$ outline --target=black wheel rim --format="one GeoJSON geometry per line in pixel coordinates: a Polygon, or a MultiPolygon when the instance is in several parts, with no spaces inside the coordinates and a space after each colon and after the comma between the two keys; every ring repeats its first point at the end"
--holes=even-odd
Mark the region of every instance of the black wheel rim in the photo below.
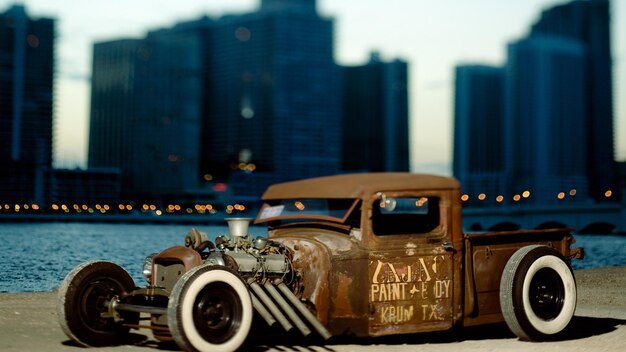
{"type": "Polygon", "coordinates": [[[206,340],[212,343],[218,344],[227,341],[235,335],[241,325],[243,312],[241,300],[234,289],[230,285],[221,282],[217,282],[206,286],[197,296],[193,308],[193,318],[195,326],[200,335],[206,340]]]}
{"type": "Polygon", "coordinates": [[[550,268],[543,268],[536,272],[531,281],[530,286],[529,295],[531,307],[534,313],[540,318],[544,320],[551,320],[557,317],[560,313],[563,307],[565,295],[565,291],[563,283],[558,273],[554,270],[550,268]]]}
{"type": "Polygon", "coordinates": [[[103,317],[102,314],[108,311],[109,304],[114,297],[119,295],[122,291],[121,285],[117,282],[108,278],[100,278],[93,280],[86,284],[80,296],[82,298],[80,304],[80,314],[85,326],[95,331],[108,332],[119,328],[120,324],[118,324],[111,318],[103,317]]]}

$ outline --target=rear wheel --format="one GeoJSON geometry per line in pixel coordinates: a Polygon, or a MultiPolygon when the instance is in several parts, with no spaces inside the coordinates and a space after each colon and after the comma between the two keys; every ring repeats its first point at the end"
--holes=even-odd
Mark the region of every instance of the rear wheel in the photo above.
{"type": "Polygon", "coordinates": [[[500,304],[505,321],[513,333],[523,340],[546,340],[566,329],[570,322],[576,307],[576,284],[572,271],[559,252],[549,247],[536,245],[524,247],[515,252],[506,265],[502,275],[500,290],[500,304]]]}
{"type": "Polygon", "coordinates": [[[137,324],[140,313],[120,312],[119,320],[108,315],[108,307],[112,299],[120,298],[131,292],[135,287],[133,280],[125,270],[114,263],[101,261],[91,261],[79,265],[66,276],[58,292],[57,311],[60,324],[65,334],[74,341],[84,346],[98,346],[113,345],[123,343],[128,336],[129,328],[124,326],[123,323],[137,324]]]}
{"type": "Polygon", "coordinates": [[[195,268],[183,275],[179,280],[172,291],[168,305],[168,324],[173,338],[182,349],[190,351],[233,351],[239,348],[247,338],[252,322],[253,313],[251,299],[247,287],[237,273],[227,268],[205,266],[195,268]]]}

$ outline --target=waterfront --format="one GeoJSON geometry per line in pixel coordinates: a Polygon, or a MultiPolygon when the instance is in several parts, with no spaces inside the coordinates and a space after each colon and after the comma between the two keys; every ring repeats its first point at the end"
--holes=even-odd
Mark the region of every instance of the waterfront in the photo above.
{"type": "MultiPolygon", "coordinates": [[[[81,262],[94,259],[113,261],[127,269],[138,285],[142,285],[144,280],[140,273],[145,256],[170,246],[183,244],[184,235],[194,226],[188,225],[85,223],[72,222],[70,223],[40,223],[0,224],[0,266],[4,272],[0,279],[0,292],[28,292],[51,291],[58,287],[66,273],[81,262]]],[[[586,257],[583,261],[574,260],[574,269],[581,269],[611,266],[626,266],[626,236],[590,235],[576,235],[576,243],[573,247],[585,247],[586,257]]],[[[210,239],[228,233],[227,226],[213,226],[199,225],[195,228],[207,233],[210,239]]],[[[252,226],[250,231],[253,236],[265,235],[265,228],[252,226]]]]}
{"type": "MultiPolygon", "coordinates": [[[[186,233],[194,226],[188,225],[166,225],[146,224],[84,223],[73,222],[65,223],[0,224],[0,266],[4,272],[0,279],[0,292],[25,292],[48,291],[56,289],[67,272],[82,262],[93,259],[113,261],[127,269],[139,286],[144,282],[141,271],[145,257],[151,253],[158,252],[170,246],[183,244],[186,233]]],[[[208,234],[209,238],[213,239],[219,235],[228,233],[227,226],[210,226],[200,225],[195,227],[208,234]]],[[[251,226],[251,233],[263,233],[264,228],[258,229],[251,226]]]]}

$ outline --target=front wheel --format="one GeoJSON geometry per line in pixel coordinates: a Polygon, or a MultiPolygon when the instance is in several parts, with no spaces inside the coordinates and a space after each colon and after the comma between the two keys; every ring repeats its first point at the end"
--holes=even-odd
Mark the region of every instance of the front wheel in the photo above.
{"type": "Polygon", "coordinates": [[[225,267],[201,266],[193,269],[183,275],[173,288],[168,304],[168,323],[170,331],[176,342],[184,351],[233,351],[239,348],[247,338],[252,322],[253,314],[251,298],[247,287],[237,273],[225,267]]]}
{"type": "Polygon", "coordinates": [[[500,289],[500,305],[505,320],[511,331],[521,339],[535,341],[546,340],[563,331],[569,324],[576,308],[576,285],[572,270],[558,251],[545,246],[535,245],[521,248],[513,254],[507,263],[502,274],[500,289]]]}
{"type": "Polygon", "coordinates": [[[114,263],[102,261],[89,261],[78,266],[67,274],[59,289],[57,301],[57,312],[61,328],[67,336],[82,346],[100,346],[120,344],[125,341],[128,336],[129,328],[122,324],[137,324],[139,317],[139,313],[127,312],[121,312],[118,320],[108,315],[108,308],[111,300],[120,298],[129,293],[135,288],[134,282],[128,273],[122,268],[114,263]]]}

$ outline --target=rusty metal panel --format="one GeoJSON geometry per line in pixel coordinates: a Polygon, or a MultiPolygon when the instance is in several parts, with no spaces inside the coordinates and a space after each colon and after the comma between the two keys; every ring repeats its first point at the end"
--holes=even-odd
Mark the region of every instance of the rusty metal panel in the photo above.
{"type": "Polygon", "coordinates": [[[330,293],[329,276],[331,272],[331,254],[327,247],[313,239],[288,233],[294,231],[288,231],[287,234],[280,236],[275,234],[270,238],[280,243],[293,250],[293,268],[301,281],[297,290],[301,299],[307,301],[314,307],[316,316],[322,324],[327,325],[329,318],[328,316],[330,304],[330,293]]]}
{"type": "Polygon", "coordinates": [[[381,335],[445,329],[451,327],[453,319],[453,283],[452,279],[453,267],[451,255],[435,254],[396,258],[392,255],[376,257],[372,256],[368,266],[370,314],[370,335],[381,335]]]}
{"type": "Polygon", "coordinates": [[[263,195],[262,199],[280,199],[309,198],[358,198],[365,199],[379,191],[430,190],[437,190],[460,189],[460,184],[456,179],[448,177],[405,173],[363,173],[361,174],[347,174],[322,177],[276,184],[269,187],[263,195]]]}
{"type": "Polygon", "coordinates": [[[188,271],[194,267],[202,264],[202,260],[198,252],[190,248],[182,246],[174,246],[164,250],[158,254],[153,258],[153,262],[155,263],[163,261],[179,261],[183,264],[186,271],[188,271]]]}
{"type": "Polygon", "coordinates": [[[312,311],[320,322],[333,334],[339,334],[348,333],[360,336],[367,336],[367,326],[368,304],[366,290],[367,261],[366,252],[354,239],[326,230],[305,228],[276,230],[271,232],[271,239],[281,243],[293,249],[293,268],[299,273],[301,290],[298,294],[300,299],[308,303],[312,311]]]}
{"type": "Polygon", "coordinates": [[[329,324],[329,329],[335,334],[342,334],[347,333],[359,336],[368,336],[368,328],[369,304],[367,296],[367,258],[363,251],[361,256],[356,251],[354,256],[340,260],[333,261],[332,266],[332,272],[330,277],[331,285],[331,314],[332,318],[329,324]]]}

